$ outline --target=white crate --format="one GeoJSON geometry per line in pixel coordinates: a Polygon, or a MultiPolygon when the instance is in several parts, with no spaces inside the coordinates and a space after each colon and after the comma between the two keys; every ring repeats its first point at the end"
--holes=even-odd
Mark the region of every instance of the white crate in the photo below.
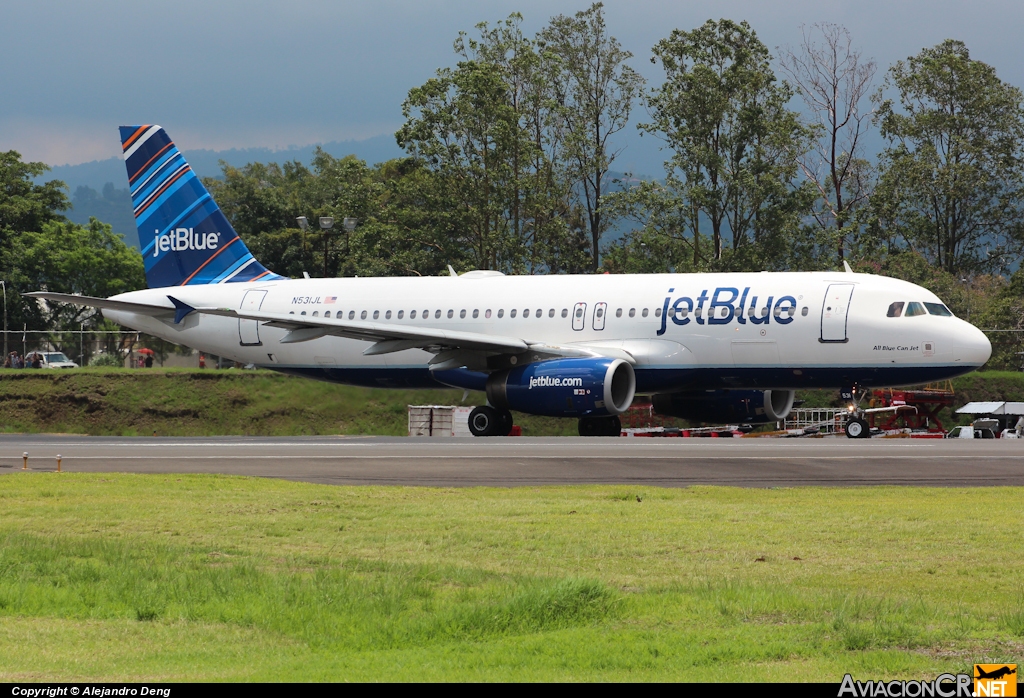
{"type": "Polygon", "coordinates": [[[408,410],[408,436],[450,437],[468,437],[472,435],[468,427],[468,417],[473,408],[461,406],[419,405],[421,406],[409,405],[408,410]]]}

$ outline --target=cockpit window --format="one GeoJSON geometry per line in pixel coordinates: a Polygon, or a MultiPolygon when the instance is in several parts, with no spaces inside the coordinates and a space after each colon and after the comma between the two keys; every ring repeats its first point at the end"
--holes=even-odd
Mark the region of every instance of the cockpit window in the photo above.
{"type": "Polygon", "coordinates": [[[904,305],[904,302],[892,302],[888,308],[887,313],[887,317],[899,317],[902,313],[904,305]]]}
{"type": "Polygon", "coordinates": [[[929,314],[933,315],[950,317],[952,314],[947,307],[939,303],[931,303],[925,302],[924,304],[927,309],[929,314]]]}
{"type": "Polygon", "coordinates": [[[911,317],[923,315],[927,312],[921,303],[917,302],[909,302],[907,308],[906,312],[905,317],[911,317]]]}

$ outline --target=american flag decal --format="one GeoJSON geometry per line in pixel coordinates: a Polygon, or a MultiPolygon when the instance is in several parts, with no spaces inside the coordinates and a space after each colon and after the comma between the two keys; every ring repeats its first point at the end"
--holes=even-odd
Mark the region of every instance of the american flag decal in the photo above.
{"type": "Polygon", "coordinates": [[[329,296],[331,297],[326,297],[324,301],[325,304],[332,304],[336,302],[337,298],[336,296],[329,296]]]}

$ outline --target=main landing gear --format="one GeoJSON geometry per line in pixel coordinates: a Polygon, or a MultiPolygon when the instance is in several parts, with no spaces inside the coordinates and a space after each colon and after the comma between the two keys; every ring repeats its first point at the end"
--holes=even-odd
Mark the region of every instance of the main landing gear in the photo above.
{"type": "Polygon", "coordinates": [[[470,431],[475,436],[506,436],[511,432],[513,425],[513,419],[511,413],[506,410],[499,410],[487,405],[476,407],[470,414],[468,421],[470,431]]]}
{"type": "Polygon", "coordinates": [[[604,417],[586,417],[579,419],[578,429],[580,436],[619,436],[621,433],[621,422],[619,416],[606,416],[604,417]]]}

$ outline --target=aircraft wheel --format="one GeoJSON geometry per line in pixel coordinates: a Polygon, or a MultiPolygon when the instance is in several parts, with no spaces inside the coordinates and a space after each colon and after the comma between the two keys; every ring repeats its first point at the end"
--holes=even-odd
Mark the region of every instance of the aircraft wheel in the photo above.
{"type": "Polygon", "coordinates": [[[870,429],[868,424],[865,419],[855,418],[848,421],[845,426],[845,432],[848,438],[868,438],[870,435],[870,429]]]}
{"type": "Polygon", "coordinates": [[[498,426],[496,435],[505,436],[509,435],[512,429],[514,423],[513,418],[510,412],[506,410],[498,411],[498,426]]]}
{"type": "Polygon", "coordinates": [[[619,436],[621,431],[621,420],[616,416],[608,416],[606,417],[586,417],[580,419],[578,428],[580,436],[619,436]]]}
{"type": "Polygon", "coordinates": [[[500,434],[500,424],[501,420],[499,412],[490,406],[477,406],[470,414],[468,421],[469,429],[474,436],[494,436],[500,434]]]}
{"type": "Polygon", "coordinates": [[[588,437],[593,436],[599,436],[602,432],[600,419],[591,417],[579,418],[578,427],[578,431],[580,436],[588,437]]]}

